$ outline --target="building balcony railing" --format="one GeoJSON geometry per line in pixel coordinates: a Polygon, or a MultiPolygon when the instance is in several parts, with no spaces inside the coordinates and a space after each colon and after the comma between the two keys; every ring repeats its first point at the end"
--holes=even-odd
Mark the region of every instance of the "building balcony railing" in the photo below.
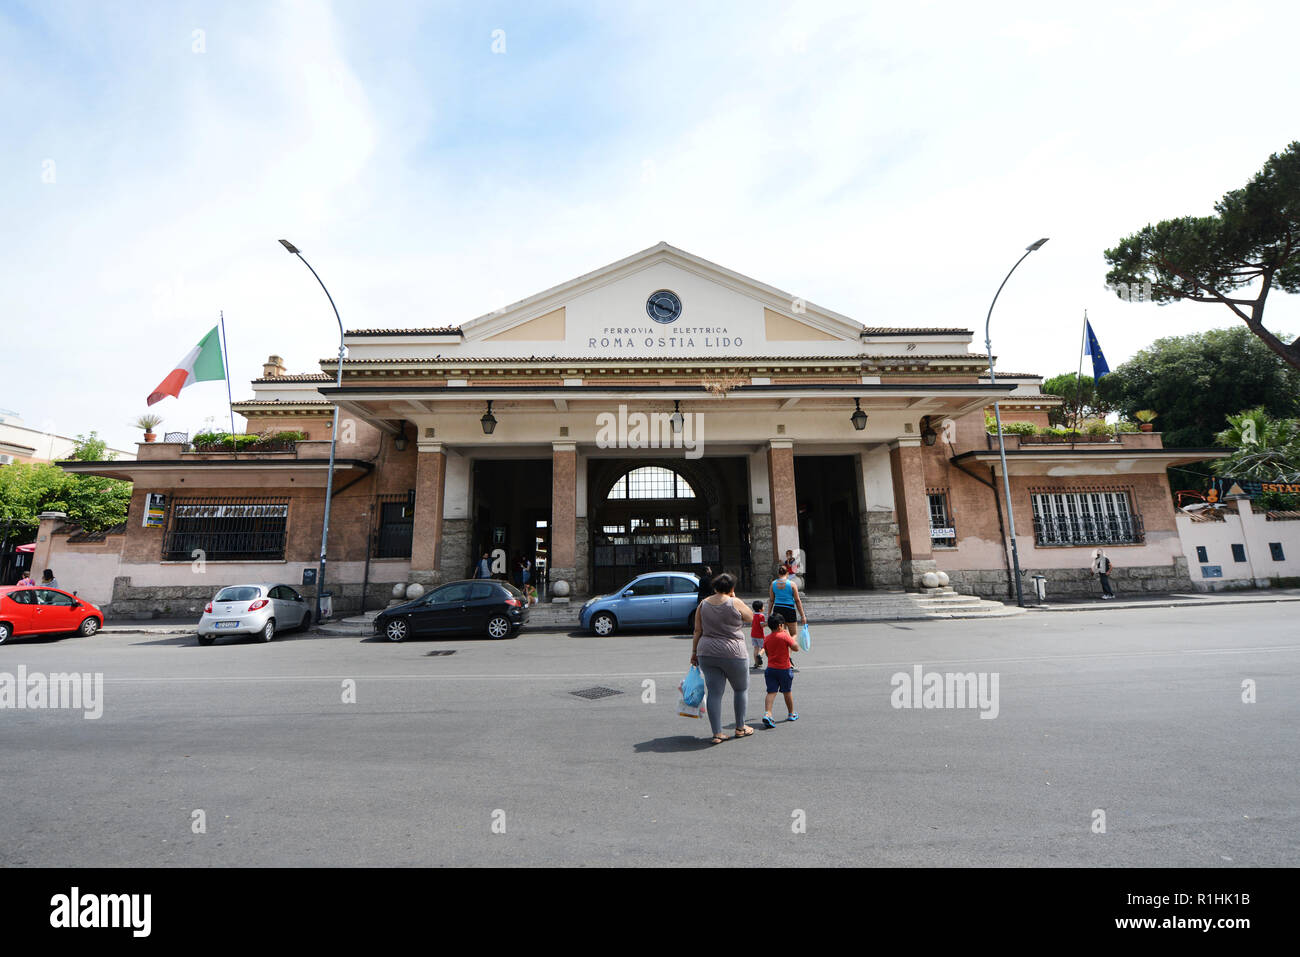
{"type": "Polygon", "coordinates": [[[1069,547],[1099,545],[1124,545],[1145,543],[1145,534],[1141,516],[1133,515],[1045,517],[1036,515],[1034,519],[1035,544],[1040,547],[1069,547]]]}

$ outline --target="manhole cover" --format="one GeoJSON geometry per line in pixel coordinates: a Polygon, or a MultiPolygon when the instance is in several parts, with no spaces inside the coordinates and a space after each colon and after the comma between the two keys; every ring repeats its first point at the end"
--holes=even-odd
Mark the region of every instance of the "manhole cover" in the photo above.
{"type": "Polygon", "coordinates": [[[434,650],[426,653],[426,656],[447,656],[455,654],[456,650],[434,650]]]}
{"type": "Polygon", "coordinates": [[[573,695],[589,700],[594,700],[620,694],[622,694],[622,691],[601,686],[597,686],[576,691],[569,692],[573,695]]]}

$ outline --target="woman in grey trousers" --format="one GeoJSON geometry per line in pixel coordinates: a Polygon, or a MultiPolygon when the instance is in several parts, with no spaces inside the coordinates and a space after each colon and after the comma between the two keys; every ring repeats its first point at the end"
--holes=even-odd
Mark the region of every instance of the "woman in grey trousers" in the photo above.
{"type": "Polygon", "coordinates": [[[700,667],[706,682],[707,694],[707,711],[713,736],[712,743],[717,744],[725,740],[722,731],[722,700],[726,684],[730,684],[733,692],[736,738],[752,735],[754,729],[745,723],[749,674],[749,656],[745,627],[753,621],[753,610],[734,596],[735,578],[725,572],[712,580],[713,594],[700,602],[696,613],[691,663],[700,667]]]}

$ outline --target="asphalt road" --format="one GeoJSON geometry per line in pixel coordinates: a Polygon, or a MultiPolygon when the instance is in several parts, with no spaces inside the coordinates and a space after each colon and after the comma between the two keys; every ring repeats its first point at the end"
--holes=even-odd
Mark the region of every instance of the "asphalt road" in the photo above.
{"type": "Polygon", "coordinates": [[[800,657],[794,699],[802,720],[762,729],[760,676],[748,694],[753,737],[708,746],[706,722],[676,716],[676,687],[689,661],[685,636],[645,635],[604,639],[537,633],[509,641],[416,641],[395,645],[369,640],[283,636],[269,645],[237,642],[202,648],[187,638],[129,635],[13,642],[0,649],[0,672],[103,672],[103,716],[93,721],[72,710],[0,710],[0,864],[11,866],[440,865],[880,865],[1293,866],[1300,862],[1300,634],[1291,605],[1105,610],[1001,619],[815,627],[813,652],[800,657]],[[891,675],[928,671],[997,674],[997,717],[981,718],[979,709],[894,708],[891,675]],[[600,685],[624,692],[596,701],[569,692],[600,685]],[[1245,680],[1255,682],[1256,703],[1242,702],[1245,680]],[[645,680],[655,681],[655,703],[643,702],[645,680]],[[195,811],[203,811],[207,833],[193,833],[195,811]],[[355,682],[355,703],[343,702],[347,681],[355,682]]]}

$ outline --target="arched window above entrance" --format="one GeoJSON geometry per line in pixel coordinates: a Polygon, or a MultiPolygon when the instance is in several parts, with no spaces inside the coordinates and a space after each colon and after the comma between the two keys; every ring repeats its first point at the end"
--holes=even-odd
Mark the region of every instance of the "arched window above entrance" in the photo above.
{"type": "Polygon", "coordinates": [[[683,477],[673,470],[659,466],[644,466],[633,469],[616,480],[611,487],[607,496],[607,500],[637,500],[696,499],[695,490],[683,477]]]}

